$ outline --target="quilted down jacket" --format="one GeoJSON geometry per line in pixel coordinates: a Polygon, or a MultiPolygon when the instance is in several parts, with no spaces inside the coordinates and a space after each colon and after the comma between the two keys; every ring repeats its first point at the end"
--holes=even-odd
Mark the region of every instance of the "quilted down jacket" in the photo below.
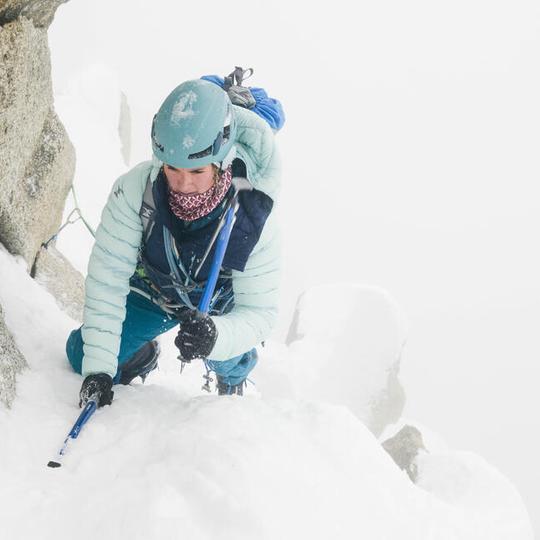
{"type": "MultiPolygon", "coordinates": [[[[155,160],[138,164],[115,182],[102,213],[88,267],[82,335],[84,343],[83,376],[93,373],[107,373],[113,377],[117,370],[117,358],[125,312],[126,298],[130,290],[130,279],[136,267],[142,240],[143,227],[139,214],[147,179],[155,180],[163,163],[155,160]]],[[[232,279],[235,301],[234,308],[228,314],[213,317],[218,333],[218,339],[210,355],[211,360],[227,360],[249,350],[268,336],[274,325],[277,315],[280,257],[279,233],[274,209],[267,220],[261,235],[250,256],[243,272],[233,270],[232,279]]],[[[248,178],[254,188],[263,191],[275,202],[279,189],[279,160],[272,130],[265,121],[251,111],[235,106],[234,110],[238,123],[238,131],[235,143],[237,156],[246,164],[248,178]]]]}

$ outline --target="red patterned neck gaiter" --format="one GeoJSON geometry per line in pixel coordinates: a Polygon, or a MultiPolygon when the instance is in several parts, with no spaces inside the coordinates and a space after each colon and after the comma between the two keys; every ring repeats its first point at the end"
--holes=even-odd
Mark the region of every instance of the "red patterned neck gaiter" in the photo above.
{"type": "Polygon", "coordinates": [[[214,185],[204,193],[187,195],[172,191],[169,187],[169,195],[168,199],[171,210],[179,219],[186,221],[193,221],[207,215],[218,206],[225,196],[231,185],[232,181],[232,167],[229,167],[219,175],[218,179],[214,185]]]}

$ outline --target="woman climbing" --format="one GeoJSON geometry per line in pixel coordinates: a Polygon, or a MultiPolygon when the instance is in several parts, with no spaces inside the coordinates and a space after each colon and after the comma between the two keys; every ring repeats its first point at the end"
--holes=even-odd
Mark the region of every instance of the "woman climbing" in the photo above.
{"type": "Polygon", "coordinates": [[[66,344],[67,356],[74,370],[85,377],[80,393],[80,406],[93,396],[101,407],[112,402],[114,384],[127,384],[139,375],[143,379],[158,365],[159,347],[156,337],[176,326],[179,330],[175,340],[182,363],[201,358],[216,375],[218,394],[241,394],[247,377],[257,362],[256,346],[268,336],[274,325],[277,313],[280,254],[274,207],[279,184],[279,169],[274,137],[284,120],[280,104],[259,90],[242,87],[242,69],[238,69],[224,80],[214,77],[186,81],[172,91],[162,104],[153,120],[151,134],[153,160],[139,164],[115,182],[103,212],[88,266],[83,326],[71,333],[66,344]],[[218,236],[228,211],[234,212],[234,221],[215,287],[212,291],[207,314],[197,309],[212,270],[218,236]]]}

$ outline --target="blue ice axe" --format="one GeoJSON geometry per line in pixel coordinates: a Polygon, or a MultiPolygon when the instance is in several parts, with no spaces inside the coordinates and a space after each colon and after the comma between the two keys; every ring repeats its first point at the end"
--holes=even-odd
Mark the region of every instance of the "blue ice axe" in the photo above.
{"type": "MultiPolygon", "coordinates": [[[[211,266],[209,276],[201,298],[194,315],[198,318],[203,318],[208,316],[211,302],[219,275],[234,223],[239,191],[253,189],[247,178],[236,177],[232,180],[235,192],[225,216],[224,222],[220,230],[216,242],[216,249],[211,266]]],[[[203,377],[206,381],[202,389],[210,392],[210,378],[208,365],[205,360],[206,373],[203,377]]],[[[181,372],[184,366],[184,361],[182,360],[181,372]]]]}
{"type": "Polygon", "coordinates": [[[220,230],[216,243],[216,250],[214,255],[206,285],[196,311],[198,317],[204,317],[208,315],[211,301],[214,292],[230,237],[231,232],[234,224],[235,214],[239,192],[245,190],[251,190],[252,186],[246,178],[236,177],[232,179],[235,192],[225,216],[224,223],[220,230]]]}
{"type": "MultiPolygon", "coordinates": [[[[200,318],[208,317],[211,302],[227,247],[234,222],[236,206],[236,195],[235,195],[225,216],[224,222],[216,241],[216,250],[212,262],[208,279],[201,298],[195,313],[195,317],[200,318]]],[[[206,382],[201,388],[209,392],[211,391],[209,384],[211,380],[208,366],[205,360],[206,373],[203,377],[206,382]]],[[[182,359],[181,372],[185,363],[182,359]]]]}
{"type": "Polygon", "coordinates": [[[58,453],[57,461],[52,460],[48,462],[48,467],[55,468],[61,467],[62,458],[66,453],[69,441],[77,438],[82,428],[97,409],[97,403],[98,397],[92,396],[86,404],[65,440],[62,447],[58,453]]]}

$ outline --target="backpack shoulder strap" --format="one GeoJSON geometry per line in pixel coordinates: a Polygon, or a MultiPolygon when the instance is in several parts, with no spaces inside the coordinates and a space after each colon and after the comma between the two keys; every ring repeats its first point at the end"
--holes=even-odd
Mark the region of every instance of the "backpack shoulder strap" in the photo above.
{"type": "Polygon", "coordinates": [[[238,177],[247,178],[247,167],[244,161],[239,157],[235,157],[232,163],[232,174],[233,178],[238,177]]]}
{"type": "Polygon", "coordinates": [[[154,227],[156,207],[153,194],[153,184],[149,175],[148,175],[142,203],[139,213],[143,227],[143,242],[146,243],[150,236],[154,227]]]}

